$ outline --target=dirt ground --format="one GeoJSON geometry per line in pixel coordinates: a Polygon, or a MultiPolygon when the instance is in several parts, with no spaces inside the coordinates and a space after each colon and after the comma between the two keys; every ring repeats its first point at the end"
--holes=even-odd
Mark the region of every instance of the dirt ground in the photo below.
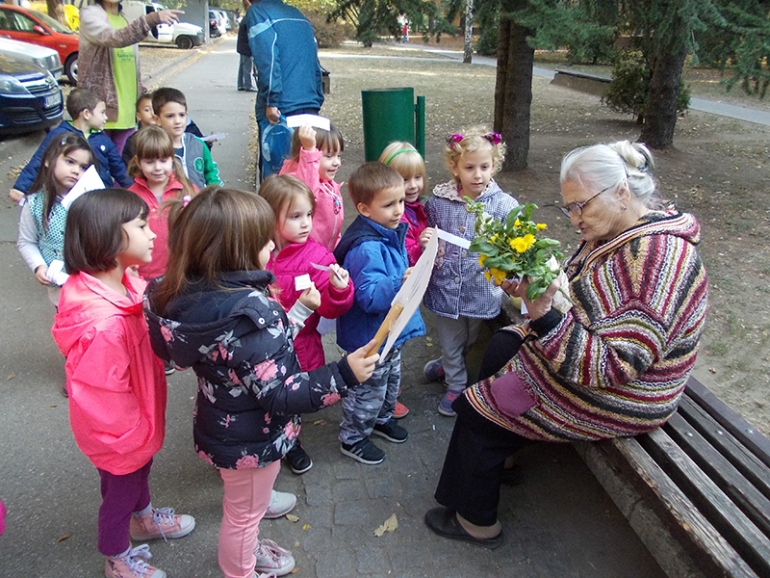
{"type": "MultiPolygon", "coordinates": [[[[767,377],[770,366],[770,255],[766,245],[770,226],[770,128],[692,111],[678,121],[673,149],[655,152],[655,171],[663,197],[675,200],[681,210],[695,214],[702,226],[701,253],[710,277],[710,304],[707,324],[695,375],[760,430],[770,434],[770,384],[767,377]]],[[[320,52],[322,64],[332,72],[332,91],[322,111],[338,125],[346,139],[344,177],[363,157],[361,89],[413,86],[417,95],[426,95],[426,154],[429,188],[449,178],[439,154],[446,135],[474,124],[492,124],[495,68],[477,65],[465,65],[428,58],[425,54],[406,50],[396,45],[378,45],[369,50],[353,47],[320,52]],[[358,58],[354,55],[382,56],[386,58],[358,58]],[[387,56],[415,56],[404,60],[387,56]]],[[[559,201],[558,171],[561,157],[576,146],[638,138],[640,130],[632,118],[612,112],[596,97],[551,85],[546,79],[534,78],[529,167],[524,171],[496,176],[502,187],[522,202],[534,202],[543,207],[538,218],[548,223],[551,234],[563,242],[566,254],[576,247],[578,236],[558,210],[543,205],[559,201]]],[[[715,75],[709,75],[710,94],[704,94],[694,87],[693,95],[714,98],[715,75]]],[[[733,93],[730,99],[753,103],[733,93]]]]}

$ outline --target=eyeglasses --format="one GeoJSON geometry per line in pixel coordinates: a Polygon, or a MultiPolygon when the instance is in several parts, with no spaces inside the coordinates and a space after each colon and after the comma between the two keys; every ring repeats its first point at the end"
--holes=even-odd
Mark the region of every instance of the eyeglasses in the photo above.
{"type": "Polygon", "coordinates": [[[579,216],[582,214],[584,208],[593,200],[603,193],[615,187],[617,185],[612,185],[602,190],[585,201],[571,203],[565,206],[560,206],[559,208],[564,215],[569,219],[572,215],[579,216]]]}

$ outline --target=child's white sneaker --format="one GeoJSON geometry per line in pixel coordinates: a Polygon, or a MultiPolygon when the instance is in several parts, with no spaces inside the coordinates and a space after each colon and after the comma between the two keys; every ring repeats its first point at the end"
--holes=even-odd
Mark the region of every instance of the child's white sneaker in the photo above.
{"type": "Polygon", "coordinates": [[[160,538],[165,540],[185,537],[195,529],[195,519],[189,515],[176,515],[173,508],[158,508],[142,516],[131,515],[130,524],[130,536],[133,541],[145,541],[160,538]]]}
{"type": "Polygon", "coordinates": [[[256,558],[255,573],[266,573],[278,576],[282,576],[290,573],[295,568],[295,561],[290,551],[280,548],[275,542],[265,539],[260,541],[255,551],[256,558]]]}

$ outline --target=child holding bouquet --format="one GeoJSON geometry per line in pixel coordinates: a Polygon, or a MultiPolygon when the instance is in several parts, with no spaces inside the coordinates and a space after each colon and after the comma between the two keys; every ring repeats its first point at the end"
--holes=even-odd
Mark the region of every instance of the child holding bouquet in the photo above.
{"type": "MultiPolygon", "coordinates": [[[[439,243],[438,252],[430,282],[424,298],[424,305],[437,316],[437,327],[442,353],[441,357],[426,363],[425,372],[427,379],[434,381],[444,380],[448,388],[438,407],[439,414],[450,417],[456,416],[452,404],[468,384],[468,379],[464,356],[477,337],[483,320],[496,317],[500,312],[503,290],[487,280],[479,260],[479,255],[442,239],[439,243]]],[[[487,131],[482,127],[475,127],[463,133],[449,135],[444,151],[445,161],[453,176],[451,181],[436,186],[426,205],[429,227],[436,227],[471,242],[475,235],[475,214],[470,210],[465,197],[483,205],[485,213],[494,219],[502,220],[519,204],[514,198],[502,191],[493,178],[501,166],[506,151],[499,134],[487,131]]]]}

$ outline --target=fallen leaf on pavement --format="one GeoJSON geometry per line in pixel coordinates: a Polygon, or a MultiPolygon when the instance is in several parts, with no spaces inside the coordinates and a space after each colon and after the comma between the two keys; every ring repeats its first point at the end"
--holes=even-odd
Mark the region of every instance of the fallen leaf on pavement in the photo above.
{"type": "Polygon", "coordinates": [[[302,526],[303,531],[304,530],[308,530],[312,527],[311,526],[310,524],[306,524],[302,526]]]}
{"type": "Polygon", "coordinates": [[[396,514],[395,513],[389,518],[380,526],[374,531],[374,536],[380,537],[386,532],[391,532],[395,531],[398,527],[398,523],[396,514]]]}
{"type": "Polygon", "coordinates": [[[56,542],[59,543],[70,538],[71,537],[71,533],[67,533],[69,534],[65,534],[59,537],[56,542]]]}
{"type": "Polygon", "coordinates": [[[299,517],[295,515],[291,514],[286,514],[286,519],[293,523],[295,523],[299,521],[299,517]]]}

